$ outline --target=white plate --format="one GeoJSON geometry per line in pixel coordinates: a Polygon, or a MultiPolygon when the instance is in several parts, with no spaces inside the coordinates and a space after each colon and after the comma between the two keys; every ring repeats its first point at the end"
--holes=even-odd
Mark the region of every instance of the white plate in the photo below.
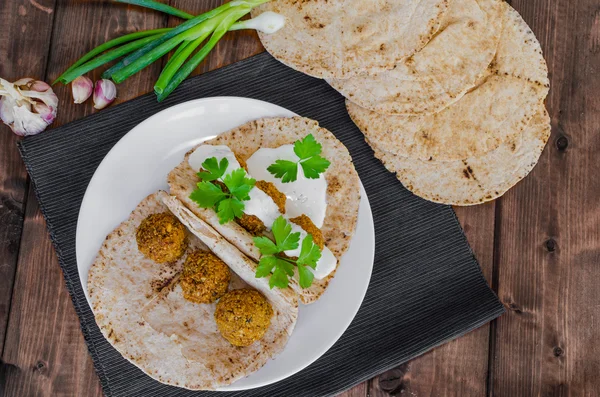
{"type": "MultiPolygon", "coordinates": [[[[86,298],[88,272],[107,234],[123,221],[143,198],[160,189],[168,189],[166,178],[169,171],[182,161],[184,155],[190,148],[223,132],[251,120],[264,117],[292,117],[294,113],[281,107],[262,101],[236,97],[215,97],[186,102],[158,113],[136,126],[118,142],[106,156],[91,179],[82,203],[77,226],[76,249],[79,275],[86,298]]],[[[370,206],[364,189],[361,184],[361,199],[356,233],[349,250],[344,256],[335,277],[325,293],[316,303],[308,306],[301,306],[295,330],[283,352],[258,371],[222,389],[232,391],[259,387],[281,380],[301,370],[316,360],[334,344],[348,327],[360,307],[369,283],[374,259],[374,228],[370,206]]]]}

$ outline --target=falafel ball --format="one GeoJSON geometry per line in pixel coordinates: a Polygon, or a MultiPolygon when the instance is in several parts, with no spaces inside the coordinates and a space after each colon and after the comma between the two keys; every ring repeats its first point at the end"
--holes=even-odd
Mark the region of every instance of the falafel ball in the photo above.
{"type": "Polygon", "coordinates": [[[222,297],[217,304],[215,314],[215,320],[221,335],[233,345],[242,347],[250,345],[263,337],[271,323],[271,319],[274,313],[270,304],[262,294],[255,290],[251,289],[238,289],[229,292],[222,297]]]}
{"type": "Polygon", "coordinates": [[[253,215],[249,215],[244,213],[242,217],[236,218],[238,224],[250,233],[256,236],[262,235],[266,229],[264,224],[257,216],[253,215]]]}
{"type": "Polygon", "coordinates": [[[307,215],[303,214],[299,216],[290,219],[290,221],[301,227],[305,232],[312,235],[314,244],[316,244],[322,250],[325,244],[324,238],[322,232],[312,221],[307,215]]]}
{"type": "Polygon", "coordinates": [[[184,254],[188,244],[184,225],[171,213],[166,212],[152,214],[145,218],[140,224],[136,233],[136,239],[139,251],[149,258],[158,263],[172,262],[180,258],[184,254]]]}
{"type": "Polygon", "coordinates": [[[219,258],[210,251],[197,250],[188,255],[185,262],[182,274],[180,278],[180,283],[184,294],[184,298],[192,302],[199,303],[212,303],[224,295],[227,291],[231,277],[229,267],[219,258]]]}

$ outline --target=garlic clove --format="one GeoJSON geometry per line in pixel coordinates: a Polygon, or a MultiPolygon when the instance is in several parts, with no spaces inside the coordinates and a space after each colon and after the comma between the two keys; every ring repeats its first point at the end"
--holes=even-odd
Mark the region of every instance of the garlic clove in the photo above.
{"type": "Polygon", "coordinates": [[[79,76],[71,83],[73,99],[75,104],[80,104],[86,101],[92,94],[94,87],[92,80],[87,77],[83,76],[79,76]]]}
{"type": "Polygon", "coordinates": [[[104,108],[114,101],[117,95],[116,86],[112,81],[105,79],[97,81],[94,90],[93,97],[94,107],[99,110],[104,108]]]}
{"type": "Polygon", "coordinates": [[[14,133],[21,136],[34,135],[45,130],[46,127],[53,122],[57,114],[58,104],[58,98],[54,93],[52,89],[47,83],[30,78],[22,78],[13,83],[0,78],[0,119],[11,128],[14,133]]]}

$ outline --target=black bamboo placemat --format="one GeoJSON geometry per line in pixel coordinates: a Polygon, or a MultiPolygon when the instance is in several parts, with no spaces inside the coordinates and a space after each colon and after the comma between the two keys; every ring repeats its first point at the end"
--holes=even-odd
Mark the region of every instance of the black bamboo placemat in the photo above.
{"type": "Polygon", "coordinates": [[[150,94],[22,141],[19,146],[32,181],[64,274],[67,286],[80,319],[83,332],[106,396],[207,396],[216,394],[209,392],[194,392],[165,385],[153,380],[123,358],[101,335],[83,293],[77,271],[75,248],[76,225],[81,201],[92,175],[105,155],[121,137],[137,124],[160,110],[191,99],[214,96],[241,96],[264,100],[287,108],[303,116],[318,120],[322,126],[330,130],[348,147],[371,203],[376,231],[376,256],[371,282],[360,311],[341,339],[322,357],[303,371],[283,381],[255,390],[218,394],[236,396],[310,396],[333,395],[478,327],[502,314],[503,307],[486,283],[452,209],[425,201],[411,194],[377,160],[346,112],[343,98],[323,81],[295,72],[264,53],[232,65],[188,80],[160,105],[150,94]]]}

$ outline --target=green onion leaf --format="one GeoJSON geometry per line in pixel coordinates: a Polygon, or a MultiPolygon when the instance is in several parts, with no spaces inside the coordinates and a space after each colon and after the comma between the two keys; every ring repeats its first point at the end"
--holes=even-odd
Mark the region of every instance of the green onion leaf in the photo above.
{"type": "Polygon", "coordinates": [[[168,5],[151,0],[115,0],[116,2],[134,5],[156,10],[165,13],[185,19],[191,19],[194,17],[193,15],[168,5]]]}
{"type": "Polygon", "coordinates": [[[64,75],[105,51],[106,51],[118,45],[142,38],[159,34],[166,33],[172,30],[172,28],[160,28],[162,29],[157,29],[137,32],[125,35],[109,41],[95,48],[83,56],[66,70],[63,74],[56,79],[53,83],[54,84],[62,79],[64,75]]]}

